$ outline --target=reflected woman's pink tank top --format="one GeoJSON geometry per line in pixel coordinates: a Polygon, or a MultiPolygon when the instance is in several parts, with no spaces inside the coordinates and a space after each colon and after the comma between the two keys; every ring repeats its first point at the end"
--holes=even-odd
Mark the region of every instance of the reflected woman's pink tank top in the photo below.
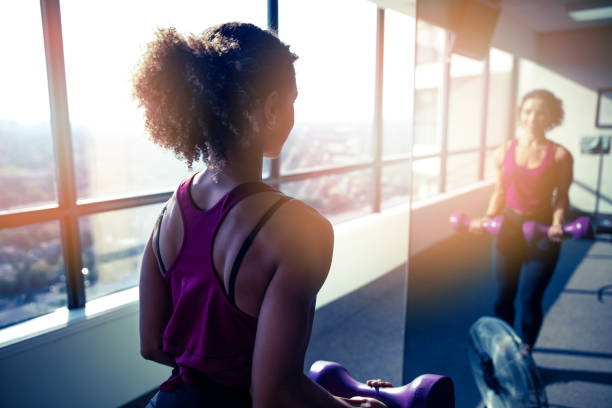
{"type": "Polygon", "coordinates": [[[504,158],[502,165],[502,170],[503,182],[506,190],[505,207],[524,213],[530,214],[546,212],[551,210],[552,206],[552,198],[556,183],[556,179],[554,161],[554,143],[547,141],[545,156],[543,160],[539,166],[534,168],[519,167],[516,163],[516,151],[517,141],[515,138],[512,142],[504,158]]]}

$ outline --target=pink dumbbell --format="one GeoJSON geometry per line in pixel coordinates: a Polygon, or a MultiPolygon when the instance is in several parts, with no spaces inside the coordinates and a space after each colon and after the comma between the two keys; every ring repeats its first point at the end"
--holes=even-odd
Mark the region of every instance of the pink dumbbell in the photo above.
{"type": "MultiPolygon", "coordinates": [[[[450,217],[450,222],[454,229],[458,231],[467,231],[472,219],[468,217],[462,212],[454,212],[450,217]]],[[[503,223],[504,217],[502,216],[497,216],[489,220],[487,220],[482,223],[482,227],[488,232],[492,235],[497,235],[499,232],[503,223]]]]}
{"type": "MultiPolygon", "coordinates": [[[[570,223],[566,224],[562,227],[565,234],[577,238],[584,238],[589,234],[590,226],[590,218],[587,216],[583,216],[570,223]]],[[[534,221],[528,221],[523,223],[522,227],[525,240],[528,243],[543,236],[546,236],[551,226],[548,226],[539,224],[534,221]]]]}

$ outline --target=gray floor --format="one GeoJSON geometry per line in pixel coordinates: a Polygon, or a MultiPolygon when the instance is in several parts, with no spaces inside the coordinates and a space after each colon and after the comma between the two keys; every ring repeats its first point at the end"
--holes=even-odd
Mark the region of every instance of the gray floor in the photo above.
{"type": "Polygon", "coordinates": [[[534,356],[543,376],[550,405],[554,407],[612,407],[612,242],[594,242],[569,279],[563,290],[548,312],[537,343],[534,356]]]}
{"type": "MultiPolygon", "coordinates": [[[[479,316],[491,314],[492,284],[488,270],[489,241],[485,238],[469,239],[457,235],[413,258],[410,270],[408,314],[404,314],[405,268],[399,268],[374,282],[317,311],[312,337],[305,364],[306,369],[318,359],[341,362],[357,380],[383,377],[396,384],[401,384],[404,321],[409,334],[408,339],[406,368],[407,378],[413,378],[425,372],[449,375],[455,381],[456,407],[474,407],[479,405],[480,397],[473,381],[467,358],[467,335],[469,327],[479,316]]],[[[544,297],[545,320],[533,355],[545,381],[550,406],[559,408],[612,407],[612,291],[606,285],[612,285],[612,244],[608,242],[570,240],[563,243],[559,264],[544,297]]]]}

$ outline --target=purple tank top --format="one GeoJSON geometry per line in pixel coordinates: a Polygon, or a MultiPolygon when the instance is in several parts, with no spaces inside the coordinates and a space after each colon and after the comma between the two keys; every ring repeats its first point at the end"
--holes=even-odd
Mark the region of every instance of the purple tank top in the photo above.
{"type": "Polygon", "coordinates": [[[257,319],[241,311],[227,296],[224,285],[215,272],[212,256],[212,245],[219,226],[233,206],[251,194],[276,190],[262,182],[251,182],[239,185],[228,193],[209,210],[201,210],[195,204],[190,193],[190,187],[195,175],[181,183],[177,191],[177,199],[183,220],[184,234],[182,246],[176,259],[163,276],[172,300],[173,312],[163,334],[163,350],[174,358],[179,369],[159,388],[165,392],[179,387],[183,384],[194,387],[206,381],[226,386],[248,390],[250,386],[252,357],[257,324],[257,319]]]}
{"type": "Polygon", "coordinates": [[[553,191],[555,187],[554,160],[554,144],[548,141],[546,147],[545,156],[541,164],[537,167],[532,169],[516,165],[516,151],[517,141],[515,138],[512,142],[504,158],[502,165],[502,170],[503,180],[506,191],[505,206],[518,211],[531,214],[547,211],[551,210],[553,191]]]}

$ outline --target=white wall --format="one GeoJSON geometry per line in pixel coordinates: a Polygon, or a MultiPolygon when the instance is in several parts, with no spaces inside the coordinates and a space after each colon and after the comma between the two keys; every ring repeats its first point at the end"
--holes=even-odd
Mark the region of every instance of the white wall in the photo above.
{"type": "MultiPolygon", "coordinates": [[[[612,134],[612,129],[597,129],[595,123],[598,89],[612,87],[612,27],[604,27],[543,35],[539,36],[537,65],[525,69],[525,76],[521,82],[521,89],[535,86],[548,88],[563,100],[566,117],[563,125],[554,132],[555,138],[571,151],[575,161],[574,168],[574,179],[594,190],[597,189],[600,157],[580,154],[579,141],[582,136],[607,135],[612,134]]],[[[600,192],[607,200],[599,199],[599,213],[612,214],[612,158],[609,154],[604,156],[600,192]]],[[[595,208],[595,195],[591,192],[574,184],[570,192],[572,203],[582,210],[592,212],[595,208]]]]}
{"type": "MultiPolygon", "coordinates": [[[[169,374],[169,368],[146,361],[139,356],[138,322],[138,308],[136,303],[131,303],[112,312],[0,349],[0,390],[3,406],[18,407],[56,406],[61,407],[113,407],[126,403],[159,385],[169,374]]],[[[318,308],[372,281],[406,262],[408,247],[408,206],[401,206],[384,212],[334,226],[336,239],[332,265],[329,276],[318,297],[318,308]]],[[[471,188],[455,191],[414,207],[412,252],[416,253],[453,234],[448,222],[448,216],[459,209],[474,217],[483,213],[492,190],[492,184],[485,182],[471,188]]]]}
{"type": "Polygon", "coordinates": [[[0,392],[2,396],[2,407],[116,407],[129,401],[158,385],[162,379],[168,376],[168,368],[139,358],[138,311],[136,304],[129,304],[112,316],[90,320],[86,323],[76,323],[77,328],[63,329],[0,350],[0,392]]]}
{"type": "Polygon", "coordinates": [[[562,32],[542,34],[538,35],[537,54],[537,63],[557,73],[590,89],[608,88],[612,87],[612,27],[602,27],[562,32]]]}

